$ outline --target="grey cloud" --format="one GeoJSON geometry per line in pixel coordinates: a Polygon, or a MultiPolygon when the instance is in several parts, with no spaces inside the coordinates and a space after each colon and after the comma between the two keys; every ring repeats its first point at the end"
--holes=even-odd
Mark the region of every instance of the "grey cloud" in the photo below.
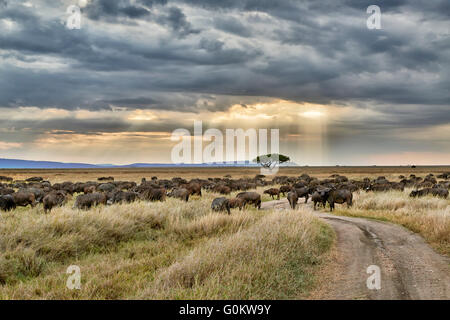
{"type": "MultiPolygon", "coordinates": [[[[76,31],[66,29],[59,19],[47,16],[45,10],[36,11],[17,5],[10,5],[0,12],[0,18],[8,18],[20,25],[19,29],[0,33],[1,57],[7,61],[16,60],[22,62],[20,66],[6,62],[0,63],[0,106],[13,108],[23,105],[69,109],[109,109],[109,105],[158,110],[175,110],[191,112],[200,108],[223,110],[227,107],[224,103],[203,105],[195,103],[200,95],[228,95],[237,98],[247,96],[277,98],[318,103],[355,103],[366,100],[376,109],[381,104],[392,104],[392,109],[387,111],[394,117],[401,117],[396,111],[412,109],[411,105],[423,105],[425,110],[433,109],[433,117],[424,117],[424,123],[447,119],[439,106],[448,105],[450,76],[445,67],[450,59],[448,38],[433,31],[424,32],[419,29],[413,32],[396,26],[378,31],[368,30],[365,26],[367,1],[267,1],[245,0],[216,1],[210,0],[143,0],[132,2],[123,0],[117,1],[92,1],[82,14],[93,20],[91,25],[76,31]],[[120,19],[156,22],[172,31],[171,35],[159,34],[154,30],[143,30],[140,38],[133,37],[136,25],[132,29],[120,19]],[[38,63],[43,56],[65,64],[65,70],[28,69],[22,65],[38,63]],[[99,34],[95,27],[99,19],[105,19],[117,28],[118,34],[99,34]],[[198,11],[196,20],[187,17],[185,12],[196,12],[200,6],[205,11],[198,11]],[[144,42],[146,32],[156,33],[157,38],[144,42]],[[349,24],[347,17],[355,20],[355,24],[349,24]],[[269,15],[259,15],[254,12],[263,12],[269,15]],[[152,12],[158,6],[157,14],[152,12]]],[[[405,16],[413,12],[429,23],[448,14],[447,1],[436,1],[425,4],[421,10],[418,1],[379,1],[382,12],[393,12],[405,16]]]]}
{"type": "MultiPolygon", "coordinates": [[[[83,10],[87,15],[90,19],[97,20],[104,18],[110,18],[125,17],[133,19],[146,17],[150,15],[150,11],[148,9],[141,6],[136,6],[131,4],[130,1],[118,0],[120,1],[100,0],[93,0],[93,1],[88,3],[88,4],[83,10]]],[[[149,2],[147,5],[151,3],[149,2]]]]}
{"type": "Polygon", "coordinates": [[[180,8],[176,7],[169,7],[166,15],[163,15],[156,18],[156,21],[164,25],[168,25],[179,37],[185,37],[191,34],[198,34],[202,30],[193,28],[191,23],[188,21],[186,16],[180,8]]]}
{"type": "Polygon", "coordinates": [[[214,25],[217,29],[230,33],[243,37],[250,37],[252,34],[252,32],[249,26],[250,25],[245,25],[238,19],[234,17],[218,17],[218,18],[214,20],[214,25]]]}

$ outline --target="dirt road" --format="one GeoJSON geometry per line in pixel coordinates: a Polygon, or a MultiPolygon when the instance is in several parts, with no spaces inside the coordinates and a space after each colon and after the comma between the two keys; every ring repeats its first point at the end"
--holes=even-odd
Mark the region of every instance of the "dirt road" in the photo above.
{"type": "MultiPolygon", "coordinates": [[[[420,236],[400,226],[389,223],[367,219],[336,216],[317,211],[316,214],[333,227],[337,235],[336,256],[329,269],[329,274],[322,283],[322,287],[312,294],[314,299],[450,299],[450,259],[440,255],[428,246],[420,236]],[[372,275],[367,272],[367,268],[372,265],[377,265],[381,271],[380,289],[367,289],[367,279],[372,275]]],[[[284,200],[264,202],[263,209],[277,208],[282,209],[289,208],[288,202],[284,200]]],[[[304,207],[304,204],[300,204],[300,208],[304,207]]]]}

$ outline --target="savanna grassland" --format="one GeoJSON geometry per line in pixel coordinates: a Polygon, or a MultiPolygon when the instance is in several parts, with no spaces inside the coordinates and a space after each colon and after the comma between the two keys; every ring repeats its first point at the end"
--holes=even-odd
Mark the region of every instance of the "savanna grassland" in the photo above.
{"type": "MultiPolygon", "coordinates": [[[[202,197],[194,196],[187,203],[169,197],[165,202],[137,202],[130,204],[102,206],[85,211],[72,209],[75,196],[64,207],[56,208],[49,214],[45,215],[40,204],[35,208],[20,208],[8,213],[2,213],[0,219],[0,299],[292,299],[307,298],[317,283],[320,270],[324,268],[335,238],[332,228],[317,217],[310,204],[304,205],[301,199],[298,210],[257,210],[251,207],[241,211],[234,209],[230,215],[210,211],[211,202],[218,194],[204,192],[202,197]],[[72,264],[81,268],[82,290],[70,290],[66,287],[67,269],[72,264]]],[[[450,199],[441,199],[429,196],[412,200],[408,195],[410,190],[373,193],[355,192],[353,208],[337,204],[335,214],[371,218],[398,223],[422,235],[427,242],[440,253],[450,255],[450,199]]],[[[160,168],[156,169],[63,170],[0,170],[0,174],[19,180],[34,176],[40,176],[52,182],[96,180],[100,176],[114,176],[116,181],[122,180],[139,182],[145,176],[148,180],[153,176],[163,179],[181,177],[186,179],[230,176],[234,178],[252,177],[260,172],[255,168],[180,168],[174,169],[160,168]]],[[[399,181],[398,176],[414,173],[418,176],[449,171],[450,167],[326,167],[280,168],[279,175],[300,176],[303,172],[322,179],[336,173],[352,179],[373,178],[382,175],[393,181],[399,181]]],[[[261,194],[265,188],[259,186],[257,191],[261,194]]],[[[262,201],[272,200],[263,194],[262,201]]]]}
{"type": "Polygon", "coordinates": [[[162,203],[137,202],[129,204],[100,207],[86,211],[71,209],[73,200],[64,207],[54,209],[51,214],[44,215],[40,206],[33,209],[22,208],[10,213],[2,214],[0,226],[0,299],[281,299],[306,297],[314,285],[317,269],[333,242],[334,232],[310,212],[234,210],[232,215],[211,212],[210,205],[215,194],[205,193],[202,198],[194,198],[187,203],[174,199],[168,199],[162,203]],[[81,268],[82,290],[70,290],[66,287],[67,275],[66,270],[72,264],[81,268]]]}

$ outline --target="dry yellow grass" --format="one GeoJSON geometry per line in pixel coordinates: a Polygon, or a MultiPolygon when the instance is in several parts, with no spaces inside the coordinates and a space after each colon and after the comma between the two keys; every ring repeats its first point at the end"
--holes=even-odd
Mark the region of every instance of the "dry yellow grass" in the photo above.
{"type": "MultiPolygon", "coordinates": [[[[156,296],[145,294],[156,283],[160,283],[161,275],[197,251],[199,264],[210,263],[214,256],[212,251],[219,244],[223,244],[227,254],[238,248],[249,254],[245,269],[236,264],[230,263],[227,268],[240,281],[257,275],[261,279],[272,279],[274,266],[278,267],[279,287],[261,284],[242,291],[242,297],[287,297],[286,293],[305,294],[313,284],[315,266],[332,241],[332,231],[310,215],[299,213],[273,213],[251,209],[242,211],[234,210],[232,215],[210,212],[210,201],[217,195],[206,193],[203,197],[185,203],[175,199],[169,199],[164,203],[153,203],[137,202],[132,204],[100,207],[87,211],[72,210],[70,204],[62,208],[57,208],[48,215],[43,214],[41,208],[29,209],[3,214],[0,219],[0,299],[125,299],[138,297],[155,298],[165,295],[170,298],[179,298],[179,292],[174,287],[172,293],[161,289],[156,296]],[[82,276],[82,290],[70,290],[66,288],[66,270],[69,265],[80,265],[82,276]],[[268,257],[266,268],[263,258],[268,257]],[[233,250],[233,244],[239,245],[233,250]]],[[[215,278],[216,297],[237,297],[237,292],[230,288],[228,278],[215,278]],[[220,291],[228,294],[220,296],[220,291]]],[[[217,276],[223,269],[222,261],[227,257],[217,255],[219,263],[208,266],[212,276],[217,276]]],[[[198,298],[203,295],[185,291],[184,296],[198,298]]],[[[236,291],[237,282],[232,285],[236,291]]]]}
{"type": "Polygon", "coordinates": [[[248,229],[241,230],[226,237],[209,241],[195,248],[168,267],[159,272],[154,282],[136,297],[140,298],[175,299],[275,299],[296,298],[305,293],[312,287],[314,279],[314,271],[313,266],[319,263],[324,252],[328,250],[332,236],[332,232],[320,222],[309,212],[275,211],[269,213],[248,229]]]}

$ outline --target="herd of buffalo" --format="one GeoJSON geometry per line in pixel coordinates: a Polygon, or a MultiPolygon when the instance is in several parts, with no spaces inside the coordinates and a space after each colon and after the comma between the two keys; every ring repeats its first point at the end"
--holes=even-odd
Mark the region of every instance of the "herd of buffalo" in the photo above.
{"type": "Polygon", "coordinates": [[[248,190],[254,190],[258,187],[268,187],[263,193],[279,200],[281,195],[287,198],[292,209],[296,209],[298,200],[305,197],[305,204],[310,198],[314,204],[314,210],[318,206],[325,207],[328,202],[331,212],[337,203],[351,206],[354,192],[362,190],[369,192],[376,192],[394,190],[404,191],[405,188],[413,188],[410,197],[419,197],[430,195],[447,198],[449,194],[450,184],[450,171],[436,176],[429,174],[425,178],[417,177],[413,173],[409,177],[399,176],[400,182],[392,182],[383,177],[373,179],[351,180],[344,176],[335,174],[326,179],[320,179],[304,174],[298,177],[278,176],[268,181],[264,175],[258,175],[253,178],[232,179],[228,176],[221,178],[195,179],[188,181],[179,177],[170,180],[153,177],[148,182],[144,177],[140,184],[126,181],[114,181],[114,177],[101,177],[96,181],[72,183],[68,182],[52,184],[41,177],[34,177],[21,181],[14,181],[11,177],[0,176],[0,211],[10,211],[19,206],[25,207],[29,205],[34,207],[41,202],[45,213],[50,212],[54,207],[63,206],[71,196],[77,194],[74,204],[74,208],[86,210],[98,205],[107,205],[119,203],[130,203],[137,200],[146,201],[165,201],[166,197],[172,197],[188,202],[191,195],[202,196],[202,190],[224,195],[213,200],[211,206],[212,210],[229,212],[234,208],[241,209],[248,205],[253,205],[257,208],[261,209],[261,194],[248,190]],[[233,192],[240,192],[233,198],[225,198],[233,192]]]}

